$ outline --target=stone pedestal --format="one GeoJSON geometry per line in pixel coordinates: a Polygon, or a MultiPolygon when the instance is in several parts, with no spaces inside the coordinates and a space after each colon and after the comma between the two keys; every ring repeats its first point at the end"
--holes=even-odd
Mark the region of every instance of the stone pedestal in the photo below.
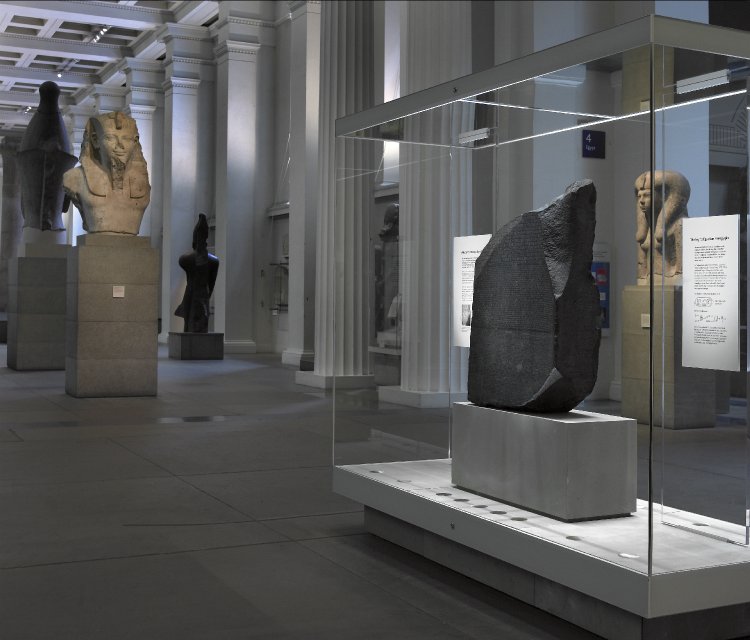
{"type": "Polygon", "coordinates": [[[558,414],[523,413],[482,407],[463,402],[454,404],[451,438],[452,466],[452,482],[461,488],[566,521],[594,519],[624,515],[635,512],[637,484],[636,422],[631,419],[576,410],[558,414]]]}
{"type": "Polygon", "coordinates": [[[153,396],[157,394],[157,349],[158,251],[152,248],[148,237],[101,234],[91,234],[78,237],[78,246],[69,248],[67,279],[68,287],[66,371],[66,393],[76,397],[153,396]]]}
{"type": "MultiPolygon", "coordinates": [[[[622,415],[634,418],[640,423],[649,424],[649,324],[653,327],[654,339],[654,425],[674,429],[714,427],[716,407],[723,403],[717,402],[717,375],[711,370],[682,367],[682,288],[671,286],[662,288],[655,289],[654,318],[649,318],[649,286],[629,286],[624,288],[622,306],[623,329],[622,340],[622,415]],[[664,395],[663,408],[661,397],[662,383],[664,395]]],[[[728,393],[723,384],[723,394],[728,393]]]]}
{"type": "Polygon", "coordinates": [[[173,332],[169,332],[168,342],[169,358],[181,360],[222,360],[224,356],[224,333],[216,333],[173,332]]]}
{"type": "Polygon", "coordinates": [[[30,243],[25,245],[21,255],[9,260],[9,276],[7,322],[7,366],[16,370],[61,370],[65,368],[66,279],[67,246],[62,244],[30,243]]]}

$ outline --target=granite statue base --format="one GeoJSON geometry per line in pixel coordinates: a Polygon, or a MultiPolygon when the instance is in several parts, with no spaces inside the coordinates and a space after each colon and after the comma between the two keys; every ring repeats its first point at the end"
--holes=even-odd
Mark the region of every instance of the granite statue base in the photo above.
{"type": "Polygon", "coordinates": [[[9,278],[7,320],[7,366],[15,370],[61,370],[65,368],[66,278],[67,246],[58,244],[42,244],[30,243],[25,245],[20,256],[12,258],[9,262],[9,278]]]}
{"type": "Polygon", "coordinates": [[[664,287],[663,300],[660,288],[655,291],[654,318],[649,318],[649,286],[626,286],[623,292],[622,307],[623,328],[622,343],[622,415],[637,419],[638,423],[649,424],[649,324],[653,327],[655,351],[653,360],[656,389],[654,412],[654,425],[672,429],[706,428],[715,426],[716,407],[728,404],[728,392],[713,370],[681,367],[682,343],[682,288],[672,286],[664,287]],[[660,396],[662,385],[664,393],[663,407],[660,396]],[[662,358],[662,339],[664,349],[662,358]],[[716,396],[721,392],[722,398],[716,396]]]}
{"type": "Polygon", "coordinates": [[[451,439],[452,465],[452,482],[458,487],[564,521],[576,521],[628,515],[636,510],[637,473],[636,440],[636,420],[575,410],[567,413],[551,414],[527,413],[480,407],[468,402],[454,403],[451,439]]]}
{"type": "Polygon", "coordinates": [[[222,360],[224,356],[224,333],[216,333],[174,332],[169,332],[168,341],[168,348],[169,358],[181,360],[222,360]]]}
{"type": "Polygon", "coordinates": [[[78,246],[70,248],[67,273],[68,287],[67,326],[66,391],[72,397],[154,396],[157,392],[158,251],[152,248],[148,237],[107,234],[90,234],[78,237],[78,246]]]}

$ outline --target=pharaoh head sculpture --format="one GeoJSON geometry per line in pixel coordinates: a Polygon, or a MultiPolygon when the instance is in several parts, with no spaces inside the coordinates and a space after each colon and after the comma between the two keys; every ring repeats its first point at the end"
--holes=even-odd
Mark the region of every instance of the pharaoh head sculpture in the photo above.
{"type": "Polygon", "coordinates": [[[663,279],[665,284],[680,284],[682,271],[682,219],[688,216],[687,205],[690,194],[690,186],[684,175],[674,171],[655,171],[642,173],[635,181],[636,213],[636,239],[638,243],[638,284],[645,284],[649,282],[652,260],[654,278],[663,279]],[[655,219],[652,232],[652,215],[655,219]],[[652,188],[652,174],[654,183],[652,188]]]}
{"type": "Polygon", "coordinates": [[[120,112],[112,112],[90,118],[86,126],[81,149],[80,166],[67,172],[64,178],[65,189],[81,212],[85,229],[89,232],[123,233],[137,235],[144,212],[150,201],[150,188],[146,163],[140,146],[137,126],[134,119],[120,112]]]}

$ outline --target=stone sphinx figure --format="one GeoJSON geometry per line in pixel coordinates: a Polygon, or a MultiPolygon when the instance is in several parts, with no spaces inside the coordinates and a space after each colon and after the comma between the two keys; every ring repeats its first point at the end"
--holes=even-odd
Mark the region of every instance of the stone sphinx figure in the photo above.
{"type": "Polygon", "coordinates": [[[21,192],[21,209],[24,220],[24,226],[35,229],[58,231],[64,230],[62,219],[62,212],[68,210],[69,200],[63,192],[63,175],[76,164],[65,126],[58,105],[60,90],[56,83],[47,80],[39,87],[40,99],[39,105],[24,134],[17,157],[20,172],[21,192]]]}
{"type": "Polygon", "coordinates": [[[80,166],[65,172],[63,183],[65,190],[82,214],[84,229],[90,233],[115,233],[137,235],[144,212],[150,201],[150,186],[146,164],[139,141],[137,126],[134,119],[120,112],[111,112],[90,118],[86,126],[81,149],[80,166]]]}
{"type": "Polygon", "coordinates": [[[648,284],[650,276],[650,263],[653,259],[653,273],[656,278],[663,278],[664,284],[680,284],[682,271],[682,219],[688,216],[687,205],[690,195],[690,186],[684,175],[674,171],[655,171],[653,189],[654,197],[653,208],[651,200],[651,172],[644,172],[635,180],[636,212],[637,221],[636,238],[638,245],[638,284],[648,284]],[[656,217],[653,238],[651,232],[651,223],[652,209],[656,217]]]}
{"type": "Polygon", "coordinates": [[[179,265],[187,273],[187,285],[182,302],[175,311],[175,315],[184,318],[184,332],[208,333],[209,302],[215,283],[219,266],[219,259],[207,251],[207,243],[209,229],[207,219],[205,215],[201,213],[193,232],[193,251],[183,254],[179,259],[179,265]]]}

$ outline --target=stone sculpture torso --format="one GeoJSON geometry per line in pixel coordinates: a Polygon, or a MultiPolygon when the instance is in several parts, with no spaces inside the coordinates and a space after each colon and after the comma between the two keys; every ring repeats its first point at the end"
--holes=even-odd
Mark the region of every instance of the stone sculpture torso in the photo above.
{"type": "Polygon", "coordinates": [[[39,86],[40,104],[24,134],[17,157],[21,182],[21,208],[24,219],[24,226],[42,230],[63,230],[62,214],[68,207],[68,200],[64,197],[63,184],[63,174],[75,165],[77,159],[71,153],[71,147],[58,105],[60,90],[56,83],[48,81],[39,86]]]}
{"type": "Polygon", "coordinates": [[[193,239],[193,251],[183,254],[179,259],[179,265],[187,273],[187,286],[181,303],[174,314],[184,319],[184,332],[207,333],[210,310],[209,302],[215,283],[218,271],[219,261],[217,257],[209,253],[207,249],[208,225],[205,214],[199,214],[199,220],[194,230],[193,239]]]}
{"type": "Polygon", "coordinates": [[[591,392],[597,378],[599,342],[601,337],[599,296],[590,271],[594,236],[596,191],[592,182],[587,180],[573,183],[564,194],[543,208],[521,215],[495,232],[476,262],[468,382],[468,400],[481,406],[540,412],[563,412],[571,410],[591,392]]]}
{"type": "Polygon", "coordinates": [[[137,126],[133,119],[119,112],[113,112],[90,119],[85,132],[81,152],[81,166],[64,173],[64,188],[83,215],[83,227],[90,233],[119,233],[137,235],[144,212],[150,201],[150,187],[146,163],[139,144],[137,126]]]}

